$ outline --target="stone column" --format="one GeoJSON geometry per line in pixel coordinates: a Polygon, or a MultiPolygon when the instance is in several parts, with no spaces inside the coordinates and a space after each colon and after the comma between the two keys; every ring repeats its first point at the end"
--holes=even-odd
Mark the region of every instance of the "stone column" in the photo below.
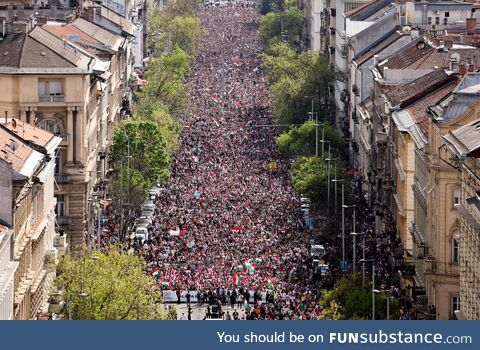
{"type": "Polygon", "coordinates": [[[72,165],[74,161],[74,126],[73,113],[74,107],[67,107],[67,131],[68,137],[67,156],[67,160],[66,164],[68,165],[72,165]]]}
{"type": "Polygon", "coordinates": [[[19,118],[21,122],[27,122],[26,117],[26,109],[23,107],[22,106],[19,110],[19,118]]]}
{"type": "Polygon", "coordinates": [[[83,117],[82,108],[77,105],[75,115],[75,146],[74,157],[75,163],[79,164],[83,164],[84,160],[83,147],[83,138],[86,132],[84,129],[86,127],[83,123],[83,117]]]}
{"type": "Polygon", "coordinates": [[[35,112],[37,111],[37,107],[36,106],[34,107],[28,107],[27,117],[28,119],[28,123],[34,126],[36,126],[35,123],[35,112]]]}

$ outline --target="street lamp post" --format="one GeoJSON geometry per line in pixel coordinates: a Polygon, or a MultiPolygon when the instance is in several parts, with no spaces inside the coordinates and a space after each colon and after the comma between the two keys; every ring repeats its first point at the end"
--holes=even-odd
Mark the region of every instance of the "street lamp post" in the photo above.
{"type": "Polygon", "coordinates": [[[69,297],[68,310],[68,314],[69,320],[72,320],[72,309],[73,297],[79,297],[83,299],[87,297],[88,295],[87,293],[83,292],[79,292],[77,293],[71,293],[69,297]]]}
{"type": "Polygon", "coordinates": [[[384,293],[386,298],[387,320],[390,320],[390,298],[389,291],[387,290],[382,290],[372,289],[372,292],[373,294],[378,293],[384,293]]]}
{"type": "Polygon", "coordinates": [[[343,206],[344,194],[343,179],[337,179],[335,173],[335,179],[330,180],[335,183],[334,191],[335,193],[335,218],[337,218],[337,183],[340,182],[342,183],[342,203],[341,203],[343,206]]]}
{"type": "Polygon", "coordinates": [[[352,208],[356,206],[354,205],[345,205],[344,202],[344,184],[342,181],[342,260],[345,261],[345,209],[352,208]]]}
{"type": "Polygon", "coordinates": [[[360,262],[363,264],[367,263],[368,262],[372,262],[372,320],[375,320],[375,291],[374,293],[375,287],[375,264],[373,259],[362,259],[358,262],[360,262]]]}
{"type": "Polygon", "coordinates": [[[363,234],[362,232],[358,233],[357,232],[353,232],[352,231],[351,236],[353,236],[353,272],[355,275],[356,271],[356,236],[360,235],[364,235],[363,234]]]}

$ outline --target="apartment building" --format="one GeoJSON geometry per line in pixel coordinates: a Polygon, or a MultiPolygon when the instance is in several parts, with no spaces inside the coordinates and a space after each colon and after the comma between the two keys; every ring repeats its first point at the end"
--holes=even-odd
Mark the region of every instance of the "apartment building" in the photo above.
{"type": "MultiPolygon", "coordinates": [[[[56,233],[54,181],[55,155],[62,139],[49,132],[15,119],[6,119],[0,126],[0,140],[2,147],[0,154],[0,161],[2,165],[2,175],[7,186],[2,187],[2,194],[0,206],[3,207],[1,220],[13,228],[13,232],[11,246],[12,260],[18,264],[14,274],[13,287],[13,319],[35,319],[41,314],[45,305],[55,274],[54,266],[58,252],[56,246],[65,249],[65,241],[56,233]]],[[[4,262],[8,260],[4,256],[4,262]]]]}
{"type": "MultiPolygon", "coordinates": [[[[480,103],[478,99],[474,104],[467,108],[463,116],[464,120],[469,122],[447,133],[443,138],[446,144],[445,158],[457,169],[461,188],[455,192],[455,205],[460,215],[459,232],[454,236],[455,242],[453,253],[459,262],[460,278],[460,293],[452,296],[450,307],[461,310],[461,318],[471,320],[480,320],[480,241],[479,237],[480,229],[480,134],[480,103]]],[[[478,85],[471,87],[470,91],[480,93],[478,85]]]]}
{"type": "Polygon", "coordinates": [[[67,233],[71,243],[75,245],[89,240],[93,232],[86,233],[88,227],[87,213],[90,207],[88,199],[103,191],[107,171],[106,150],[116,124],[129,113],[129,72],[127,68],[131,62],[131,47],[126,37],[115,34],[83,18],[74,18],[68,23],[48,22],[44,19],[35,26],[33,21],[8,23],[8,31],[0,45],[2,59],[0,63],[0,84],[7,92],[0,97],[0,108],[7,116],[47,130],[63,139],[56,157],[55,178],[57,185],[55,190],[58,230],[67,233]]]}

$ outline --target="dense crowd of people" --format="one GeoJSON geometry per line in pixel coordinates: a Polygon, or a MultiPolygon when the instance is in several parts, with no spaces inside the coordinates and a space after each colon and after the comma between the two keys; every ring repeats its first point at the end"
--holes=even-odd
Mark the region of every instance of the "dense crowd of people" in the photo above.
{"type": "Polygon", "coordinates": [[[152,269],[158,269],[157,279],[171,290],[243,289],[253,291],[280,290],[272,314],[287,308],[295,311],[295,316],[305,318],[316,307],[314,287],[310,282],[312,273],[308,261],[308,242],[301,216],[299,196],[290,188],[286,164],[282,161],[275,145],[275,135],[273,127],[256,127],[271,124],[269,116],[270,99],[261,66],[260,54],[263,46],[255,34],[259,15],[257,6],[239,3],[226,6],[199,8],[198,15],[206,32],[187,81],[191,97],[191,113],[182,119],[181,147],[174,156],[170,180],[156,200],[156,215],[148,242],[134,241],[134,247],[143,251],[152,269]],[[275,170],[268,165],[276,161],[275,170]]]}
{"type": "MultiPolygon", "coordinates": [[[[333,286],[334,281],[345,273],[340,270],[338,238],[332,235],[325,240],[326,258],[331,264],[330,272],[322,277],[313,268],[309,253],[310,241],[309,228],[303,220],[299,195],[294,192],[289,183],[287,162],[283,161],[275,146],[276,135],[269,116],[270,100],[260,58],[262,46],[256,34],[259,17],[258,8],[253,2],[231,2],[224,6],[200,7],[197,13],[206,32],[187,79],[191,100],[191,112],[182,119],[181,147],[174,155],[170,179],[155,200],[156,208],[155,217],[148,240],[133,239],[124,243],[127,248],[133,248],[144,253],[150,268],[163,288],[175,291],[180,301],[180,291],[195,291],[198,304],[240,305],[244,312],[240,315],[226,315],[233,319],[315,319],[321,312],[318,301],[322,288],[333,286]]],[[[411,318],[413,311],[410,297],[395,286],[389,261],[394,253],[391,249],[395,239],[395,228],[388,228],[378,236],[374,231],[374,218],[360,189],[353,181],[354,199],[357,206],[357,224],[364,233],[366,257],[375,257],[377,286],[400,300],[403,318],[411,318]]],[[[117,232],[118,226],[115,219],[106,223],[111,226],[108,232],[117,232]]],[[[357,252],[361,254],[363,241],[358,239],[357,252]]],[[[347,247],[347,253],[350,258],[352,248],[350,243],[347,247]]],[[[352,232],[352,224],[348,222],[346,232],[352,232]]]]}

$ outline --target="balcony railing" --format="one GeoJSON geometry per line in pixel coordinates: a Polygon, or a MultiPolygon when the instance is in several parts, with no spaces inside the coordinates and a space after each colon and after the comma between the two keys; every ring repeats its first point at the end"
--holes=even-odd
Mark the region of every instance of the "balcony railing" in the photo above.
{"type": "Polygon", "coordinates": [[[61,216],[57,216],[57,223],[60,225],[70,225],[72,223],[72,219],[71,217],[61,216]]]}
{"type": "Polygon", "coordinates": [[[65,96],[63,95],[49,95],[47,96],[39,96],[39,102],[64,102],[65,100],[65,96]]]}
{"type": "Polygon", "coordinates": [[[59,173],[61,174],[56,173],[55,176],[55,180],[58,184],[62,184],[71,183],[71,174],[65,174],[59,173]]]}

